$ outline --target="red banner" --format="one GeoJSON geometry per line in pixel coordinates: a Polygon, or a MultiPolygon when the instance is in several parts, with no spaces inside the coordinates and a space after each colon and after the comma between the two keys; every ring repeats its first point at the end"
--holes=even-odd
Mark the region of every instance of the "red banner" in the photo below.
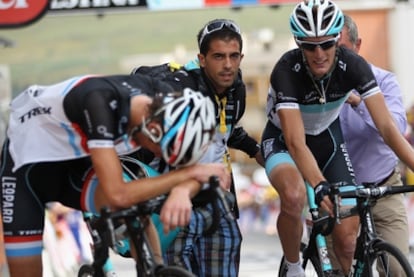
{"type": "Polygon", "coordinates": [[[0,0],[0,28],[4,28],[19,27],[29,24],[42,17],[47,10],[49,4],[47,0],[0,0]]]}
{"type": "Polygon", "coordinates": [[[0,28],[9,28],[22,27],[31,23],[41,18],[47,11],[52,12],[79,12],[92,11],[96,12],[97,9],[106,9],[109,11],[116,9],[145,8],[149,10],[166,10],[198,8],[202,8],[215,6],[230,7],[239,7],[253,5],[275,5],[291,3],[295,3],[300,0],[173,0],[92,0],[10,0],[0,0],[0,28]]]}

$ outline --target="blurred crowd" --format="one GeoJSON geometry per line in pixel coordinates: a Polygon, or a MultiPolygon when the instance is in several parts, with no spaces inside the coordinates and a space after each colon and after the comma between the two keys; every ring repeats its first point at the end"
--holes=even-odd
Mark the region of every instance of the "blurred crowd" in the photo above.
{"type": "Polygon", "coordinates": [[[80,265],[91,262],[92,258],[91,245],[92,241],[89,232],[83,219],[82,212],[66,207],[56,202],[49,204],[46,214],[45,222],[44,243],[44,256],[47,266],[43,267],[45,271],[44,276],[63,277],[76,276],[80,265]]]}
{"type": "Polygon", "coordinates": [[[251,231],[259,232],[263,232],[270,235],[276,234],[276,219],[279,212],[279,201],[277,201],[278,196],[277,193],[270,184],[265,172],[264,168],[257,168],[253,173],[251,177],[243,173],[240,166],[237,164],[233,164],[232,166],[237,192],[237,199],[240,213],[239,224],[242,233],[245,234],[251,231]]]}

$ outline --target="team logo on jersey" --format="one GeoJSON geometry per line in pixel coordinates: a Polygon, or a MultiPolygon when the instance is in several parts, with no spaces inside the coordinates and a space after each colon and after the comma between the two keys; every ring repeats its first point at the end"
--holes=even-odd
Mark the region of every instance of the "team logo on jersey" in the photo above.
{"type": "Polygon", "coordinates": [[[118,101],[116,100],[114,100],[110,102],[109,105],[112,110],[116,110],[116,109],[118,105],[118,101]]]}
{"type": "Polygon", "coordinates": [[[346,71],[347,67],[347,64],[345,63],[341,60],[339,60],[338,63],[339,68],[340,68],[344,71],[346,71]]]}
{"type": "Polygon", "coordinates": [[[296,72],[299,72],[301,69],[301,64],[300,63],[296,63],[293,67],[292,70],[296,72]]]}
{"type": "Polygon", "coordinates": [[[50,115],[52,107],[38,107],[31,109],[31,110],[19,117],[20,122],[23,123],[28,120],[36,116],[41,115],[47,114],[50,115]]]}

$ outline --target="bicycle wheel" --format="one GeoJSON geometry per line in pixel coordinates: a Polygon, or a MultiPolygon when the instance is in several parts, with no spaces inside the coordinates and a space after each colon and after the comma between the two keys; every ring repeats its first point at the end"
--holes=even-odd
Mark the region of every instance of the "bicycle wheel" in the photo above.
{"type": "Polygon", "coordinates": [[[196,277],[195,275],[183,268],[178,266],[161,266],[157,268],[156,267],[155,274],[153,274],[157,277],[196,277]]]}
{"type": "Polygon", "coordinates": [[[365,272],[362,276],[414,276],[412,268],[409,262],[399,249],[395,247],[395,246],[383,241],[379,241],[373,244],[373,252],[368,256],[369,262],[369,267],[365,267],[365,272]],[[393,266],[390,265],[392,261],[393,266]]]}

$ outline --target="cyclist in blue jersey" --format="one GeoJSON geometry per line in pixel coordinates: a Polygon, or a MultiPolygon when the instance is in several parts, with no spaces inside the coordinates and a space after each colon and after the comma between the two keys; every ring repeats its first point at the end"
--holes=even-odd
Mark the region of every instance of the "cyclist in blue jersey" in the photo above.
{"type": "MultiPolygon", "coordinates": [[[[345,182],[349,184],[340,189],[352,189],[355,179],[353,169],[345,145],[339,123],[339,112],[352,91],[356,90],[361,96],[373,120],[384,140],[403,162],[410,168],[414,168],[414,151],[399,131],[385,103],[384,98],[368,63],[361,57],[350,50],[338,46],[338,42],[344,22],[343,13],[334,2],[326,0],[308,0],[296,5],[290,17],[290,27],[298,48],[286,52],[276,64],[271,74],[267,106],[268,121],[262,136],[262,148],[267,174],[273,186],[279,193],[281,204],[281,211],[277,220],[277,228],[286,260],[286,276],[305,276],[300,264],[299,251],[303,227],[301,217],[306,200],[305,181],[315,189],[315,202],[324,210],[332,215],[332,204],[329,199],[330,183],[345,182]]],[[[354,252],[358,227],[358,218],[351,216],[335,227],[332,234],[334,250],[345,275],[349,272],[354,252]]],[[[343,206],[353,205],[355,201],[348,202],[342,201],[343,206]]]]}
{"type": "Polygon", "coordinates": [[[31,86],[12,100],[7,137],[2,150],[0,175],[2,180],[1,201],[5,246],[9,269],[12,277],[33,276],[42,277],[42,237],[44,225],[45,206],[48,202],[57,201],[66,206],[85,211],[98,212],[104,205],[114,209],[127,207],[165,193],[170,193],[159,215],[166,229],[184,226],[189,222],[192,206],[191,199],[212,174],[220,178],[221,185],[228,189],[230,182],[230,176],[225,166],[218,164],[194,164],[205,151],[213,136],[215,123],[213,102],[200,93],[189,89],[174,91],[169,85],[142,75],[88,76],[75,77],[50,86],[31,86]],[[129,181],[123,178],[123,172],[119,156],[136,150],[143,146],[161,157],[169,164],[181,168],[156,177],[129,181]]]}

